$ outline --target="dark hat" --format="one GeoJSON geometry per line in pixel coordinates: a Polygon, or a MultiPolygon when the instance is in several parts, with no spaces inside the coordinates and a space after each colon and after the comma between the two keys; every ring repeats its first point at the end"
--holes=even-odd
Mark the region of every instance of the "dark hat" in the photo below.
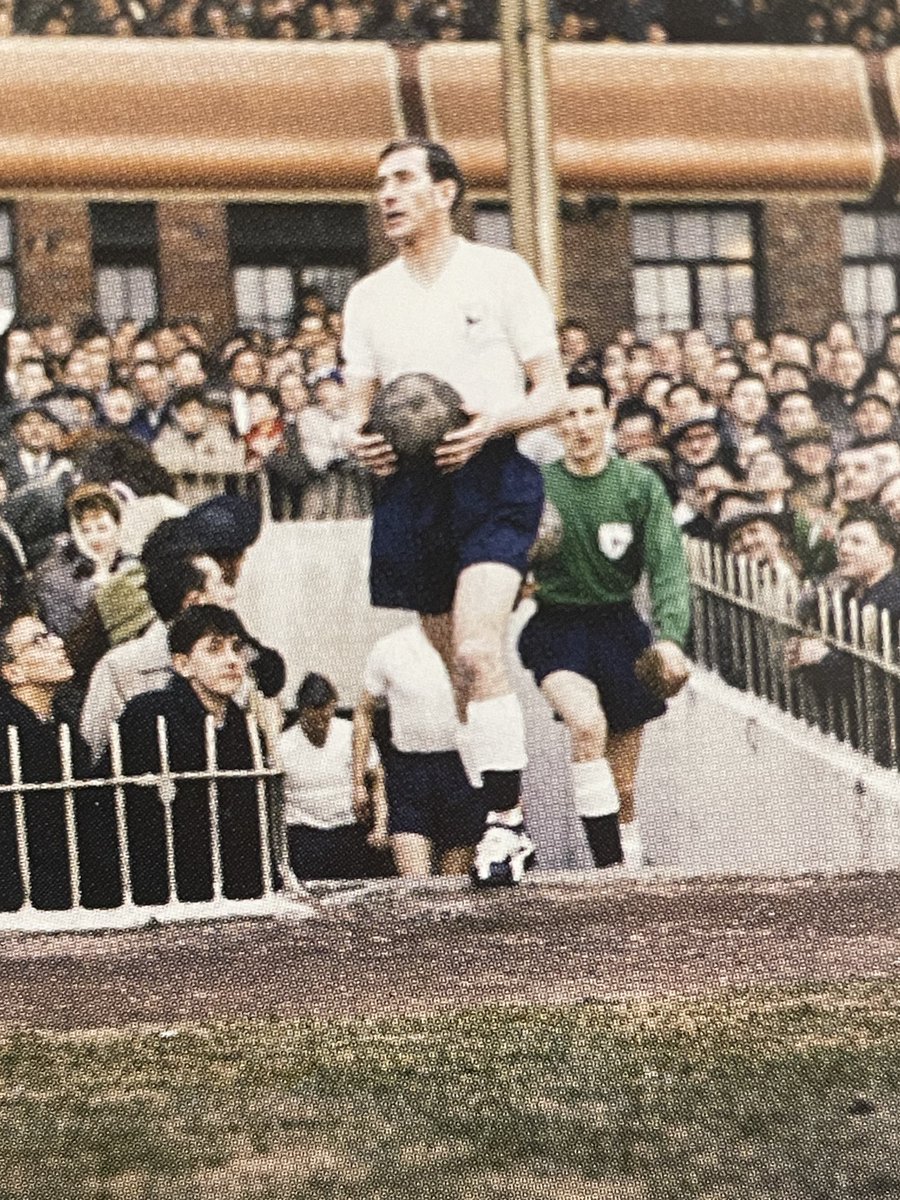
{"type": "Polygon", "coordinates": [[[761,505],[749,501],[744,509],[725,519],[717,522],[714,529],[716,540],[726,547],[732,534],[740,528],[754,521],[766,521],[784,537],[790,537],[793,527],[791,515],[786,512],[777,513],[761,505]]]}
{"type": "Polygon", "coordinates": [[[567,383],[569,387],[589,386],[600,387],[606,394],[607,386],[600,356],[594,353],[588,353],[571,365],[567,373],[567,383]]]}
{"type": "Polygon", "coordinates": [[[182,518],[183,532],[188,542],[198,545],[206,552],[214,556],[233,557],[242,553],[257,540],[261,527],[261,514],[258,506],[243,497],[223,495],[214,497],[195,506],[182,518]]]}
{"type": "Polygon", "coordinates": [[[175,411],[179,410],[187,404],[193,402],[198,403],[206,407],[208,402],[206,393],[202,387],[194,386],[187,386],[177,390],[169,402],[170,408],[175,411]]]}
{"type": "Polygon", "coordinates": [[[822,422],[817,422],[784,437],[782,445],[786,451],[800,445],[812,443],[832,444],[832,430],[822,422]]]}
{"type": "Polygon", "coordinates": [[[711,425],[718,433],[718,417],[717,410],[711,406],[707,406],[703,410],[673,426],[664,439],[665,444],[670,448],[674,448],[675,445],[685,433],[694,428],[703,425],[711,425]]]}
{"type": "Polygon", "coordinates": [[[35,400],[18,403],[9,411],[9,419],[10,425],[14,425],[27,416],[33,413],[37,413],[65,429],[66,425],[60,417],[44,403],[36,399],[35,400]]]}

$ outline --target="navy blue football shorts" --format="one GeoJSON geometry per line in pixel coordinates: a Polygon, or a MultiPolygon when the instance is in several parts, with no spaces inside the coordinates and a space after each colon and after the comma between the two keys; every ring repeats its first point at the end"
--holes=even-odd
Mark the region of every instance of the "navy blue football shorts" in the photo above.
{"type": "Polygon", "coordinates": [[[598,689],[601,704],[612,733],[626,732],[662,715],[667,706],[635,676],[634,663],[652,643],[652,632],[629,603],[605,606],[541,606],[523,629],[518,644],[521,661],[540,685],[547,676],[557,671],[572,671],[592,681],[598,689]]]}
{"type": "Polygon", "coordinates": [[[370,563],[370,595],[373,606],[406,609],[425,614],[439,614],[451,611],[458,577],[466,567],[479,562],[505,563],[524,575],[543,507],[543,482],[538,466],[518,452],[513,437],[491,441],[460,470],[442,475],[430,462],[420,466],[404,466],[392,476],[376,481],[370,563]]]}
{"type": "Polygon", "coordinates": [[[483,833],[486,815],[482,789],[473,789],[467,778],[458,754],[454,751],[430,753],[404,753],[391,748],[385,762],[385,779],[388,804],[388,829],[390,834],[412,833],[429,839],[439,852],[476,844],[483,833]]]}

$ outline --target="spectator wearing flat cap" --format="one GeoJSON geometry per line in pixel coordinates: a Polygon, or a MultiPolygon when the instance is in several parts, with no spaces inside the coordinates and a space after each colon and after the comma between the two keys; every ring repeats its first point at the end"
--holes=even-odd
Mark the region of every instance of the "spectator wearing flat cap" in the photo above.
{"type": "Polygon", "coordinates": [[[713,512],[719,496],[722,492],[735,490],[736,482],[733,476],[717,463],[711,466],[699,468],[695,474],[693,482],[681,488],[681,498],[674,510],[675,518],[683,534],[689,537],[710,541],[715,539],[713,512]]]}
{"type": "MultiPolygon", "coordinates": [[[[799,580],[801,568],[792,546],[793,525],[787,512],[776,513],[746,494],[727,490],[721,493],[715,506],[717,514],[715,536],[727,553],[745,558],[758,582],[799,580]]],[[[764,661],[777,668],[781,651],[774,638],[771,623],[756,611],[747,611],[744,626],[744,639],[739,650],[730,631],[729,616],[717,609],[712,618],[722,624],[721,633],[718,638],[719,654],[717,669],[728,684],[745,690],[753,688],[753,673],[764,661]]]]}
{"type": "Polygon", "coordinates": [[[790,515],[787,511],[775,512],[757,499],[742,492],[731,490],[720,493],[715,508],[716,513],[715,530],[716,538],[728,553],[746,557],[751,561],[773,568],[780,574],[790,573],[799,577],[800,565],[792,545],[793,523],[790,515]]]}
{"type": "Polygon", "coordinates": [[[219,563],[226,581],[234,586],[237,582],[246,552],[258,539],[261,528],[261,513],[258,505],[242,497],[223,495],[209,499],[192,508],[183,519],[181,534],[190,543],[200,547],[219,563]]]}
{"type": "Polygon", "coordinates": [[[794,481],[790,493],[792,507],[795,511],[804,513],[813,520],[821,519],[830,510],[833,499],[833,456],[830,428],[817,421],[812,424],[786,435],[782,443],[784,459],[794,481]]]}
{"type": "Polygon", "coordinates": [[[698,469],[714,465],[721,465],[733,475],[741,475],[733,449],[725,445],[720,432],[716,410],[712,407],[708,407],[675,424],[670,430],[665,440],[673,459],[673,470],[676,480],[682,485],[692,481],[698,469]]]}
{"type": "Polygon", "coordinates": [[[227,481],[244,473],[245,465],[244,447],[220,424],[210,419],[205,394],[200,386],[187,386],[176,392],[170,404],[170,421],[160,432],[153,444],[153,452],[158,461],[176,480],[176,499],[190,507],[222,494],[227,481]]]}

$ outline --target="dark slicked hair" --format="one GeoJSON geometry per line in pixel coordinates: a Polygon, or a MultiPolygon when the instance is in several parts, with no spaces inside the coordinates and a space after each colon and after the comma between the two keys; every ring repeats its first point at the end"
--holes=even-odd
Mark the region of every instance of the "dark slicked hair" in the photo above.
{"type": "Polygon", "coordinates": [[[190,654],[197,642],[209,634],[225,637],[235,637],[246,643],[251,640],[235,611],[217,605],[202,604],[191,606],[178,615],[171,625],[168,634],[168,644],[172,654],[190,654]]]}
{"type": "Polygon", "coordinates": [[[428,174],[435,183],[450,179],[456,184],[456,193],[450,212],[456,212],[462,200],[465,190],[465,182],[459,167],[449,150],[439,143],[420,137],[411,137],[393,140],[382,151],[378,159],[379,164],[391,154],[407,149],[416,148],[425,150],[428,174]]]}
{"type": "Polygon", "coordinates": [[[839,523],[838,527],[841,531],[845,526],[856,523],[865,523],[870,525],[875,531],[878,538],[884,545],[889,547],[896,555],[900,549],[900,532],[888,513],[876,504],[869,502],[861,502],[847,507],[848,511],[839,523]]]}
{"type": "Polygon", "coordinates": [[[338,699],[337,692],[334,686],[328,678],[318,673],[310,672],[305,676],[298,689],[296,696],[295,706],[297,710],[312,708],[321,708],[338,699]]]}
{"type": "Polygon", "coordinates": [[[613,428],[618,430],[625,421],[635,418],[649,418],[658,433],[662,423],[662,418],[656,409],[637,398],[631,397],[622,401],[617,407],[613,423],[613,428]]]}

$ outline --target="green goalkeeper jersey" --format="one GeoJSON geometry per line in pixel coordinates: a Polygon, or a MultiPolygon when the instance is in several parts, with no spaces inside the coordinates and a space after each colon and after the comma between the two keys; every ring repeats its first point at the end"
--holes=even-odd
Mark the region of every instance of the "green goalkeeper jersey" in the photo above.
{"type": "Polygon", "coordinates": [[[563,521],[563,537],[556,555],[534,566],[538,603],[550,606],[601,606],[629,602],[645,569],[649,579],[653,621],[658,638],[684,646],[690,626],[690,588],[681,534],[675,523],[670,502],[660,479],[651,469],[613,456],[598,475],[580,477],[571,473],[560,460],[542,468],[546,495],[558,509],[563,521]]]}

